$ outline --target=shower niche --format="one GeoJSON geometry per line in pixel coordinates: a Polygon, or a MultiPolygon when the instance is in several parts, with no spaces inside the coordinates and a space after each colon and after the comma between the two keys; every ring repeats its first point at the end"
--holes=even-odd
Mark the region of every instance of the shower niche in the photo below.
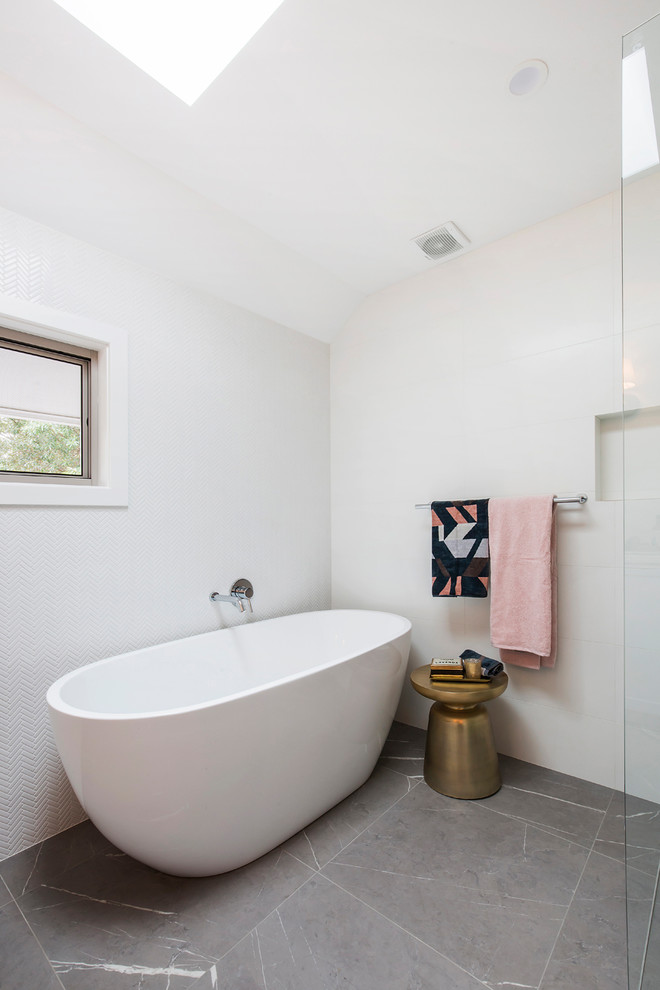
{"type": "Polygon", "coordinates": [[[643,407],[626,407],[623,412],[610,413],[595,416],[596,475],[596,496],[597,500],[620,501],[624,496],[624,459],[625,463],[625,499],[639,499],[660,498],[660,457],[649,457],[649,451],[660,451],[660,405],[643,407]]]}

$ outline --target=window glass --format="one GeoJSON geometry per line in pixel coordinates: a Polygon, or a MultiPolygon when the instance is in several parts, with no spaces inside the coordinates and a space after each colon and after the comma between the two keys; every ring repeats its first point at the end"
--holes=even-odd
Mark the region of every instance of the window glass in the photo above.
{"type": "Polygon", "coordinates": [[[88,477],[86,442],[88,419],[85,411],[86,403],[88,362],[86,358],[0,339],[0,472],[51,476],[88,477]]]}

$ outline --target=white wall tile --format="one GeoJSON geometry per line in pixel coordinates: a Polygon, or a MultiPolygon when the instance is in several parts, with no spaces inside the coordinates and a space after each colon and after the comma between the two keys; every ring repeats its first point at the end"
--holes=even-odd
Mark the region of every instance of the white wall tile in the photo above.
{"type": "MultiPolygon", "coordinates": [[[[530,671],[513,669],[500,726],[507,753],[604,783],[615,780],[614,727],[620,723],[621,623],[620,568],[621,506],[595,501],[595,414],[619,409],[620,331],[616,295],[619,278],[617,196],[610,196],[497,242],[370,297],[354,315],[332,346],[333,492],[333,603],[388,608],[410,617],[413,623],[411,668],[469,647],[497,657],[490,643],[488,600],[432,599],[430,588],[430,518],[411,506],[431,499],[587,492],[587,505],[557,507],[561,652],[554,670],[530,671]]],[[[412,724],[426,726],[429,704],[406,685],[397,715],[412,724]]]]}
{"type": "Polygon", "coordinates": [[[630,409],[660,405],[660,377],[657,372],[660,367],[660,326],[657,322],[650,326],[634,330],[625,330],[623,356],[626,362],[626,377],[630,379],[631,388],[625,390],[624,400],[626,407],[630,409]]]}
{"type": "Polygon", "coordinates": [[[618,340],[610,335],[584,344],[557,348],[510,361],[480,366],[470,370],[469,382],[481,400],[467,406],[468,426],[471,430],[481,429],[485,412],[491,429],[513,428],[521,423],[532,424],[589,416],[593,416],[593,409],[616,409],[612,370],[615,363],[618,340]]]}
{"type": "Polygon", "coordinates": [[[615,722],[555,708],[516,702],[508,699],[506,693],[489,706],[496,744],[500,752],[540,765],[612,787],[618,786],[616,770],[617,755],[623,748],[622,727],[615,722]]]}
{"type": "Polygon", "coordinates": [[[623,309],[626,334],[637,329],[657,324],[660,311],[660,282],[657,277],[658,250],[657,245],[657,232],[660,221],[660,173],[653,172],[643,178],[625,184],[623,190],[623,309]]]}
{"type": "Polygon", "coordinates": [[[605,502],[596,500],[593,495],[585,505],[564,504],[556,508],[557,538],[557,560],[564,565],[601,566],[606,567],[620,565],[621,561],[622,534],[621,529],[622,507],[620,502],[605,502]]]}
{"type": "MultiPolygon", "coordinates": [[[[514,359],[601,338],[612,334],[615,323],[611,287],[606,280],[607,266],[581,266],[559,278],[549,279],[542,262],[536,263],[532,254],[525,265],[501,287],[494,298],[482,301],[476,296],[466,339],[466,359],[471,366],[494,363],[498,360],[514,359]]],[[[506,250],[506,241],[500,241],[497,247],[506,250]]]]}
{"type": "Polygon", "coordinates": [[[602,643],[617,643],[616,609],[617,605],[617,572],[615,567],[558,565],[557,597],[559,637],[602,643]]]}
{"type": "Polygon", "coordinates": [[[486,414],[484,427],[475,430],[466,442],[466,449],[470,455],[465,464],[465,475],[468,497],[475,493],[492,497],[567,492],[589,492],[593,490],[595,471],[593,418],[568,419],[558,418],[554,421],[530,425],[523,420],[522,425],[500,430],[489,430],[486,414]]]}
{"type": "Polygon", "coordinates": [[[510,700],[564,710],[612,721],[621,721],[622,713],[618,706],[618,673],[622,666],[622,647],[612,643],[592,642],[576,639],[559,639],[557,658],[555,668],[544,668],[539,671],[509,666],[507,670],[509,678],[507,693],[510,700]]]}
{"type": "Polygon", "coordinates": [[[629,552],[625,578],[626,648],[632,650],[656,651],[660,642],[660,555],[656,555],[645,561],[642,554],[633,555],[629,552]]]}

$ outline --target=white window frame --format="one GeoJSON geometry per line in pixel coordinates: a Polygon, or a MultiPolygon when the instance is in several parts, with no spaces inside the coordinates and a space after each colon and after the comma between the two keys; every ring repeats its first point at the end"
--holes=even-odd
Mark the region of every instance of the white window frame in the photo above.
{"type": "Polygon", "coordinates": [[[92,473],[91,484],[80,484],[79,479],[60,477],[51,483],[40,479],[33,481],[5,480],[0,474],[0,505],[123,506],[128,505],[128,338],[123,329],[66,313],[0,293],[0,325],[24,334],[89,350],[95,353],[95,371],[91,385],[91,449],[92,473]]]}

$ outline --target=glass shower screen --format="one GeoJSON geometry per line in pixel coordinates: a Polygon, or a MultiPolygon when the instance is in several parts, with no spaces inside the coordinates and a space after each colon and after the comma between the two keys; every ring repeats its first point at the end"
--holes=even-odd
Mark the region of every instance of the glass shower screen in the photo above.
{"type": "Polygon", "coordinates": [[[660,985],[660,908],[657,893],[660,852],[660,170],[656,124],[660,125],[660,15],[623,38],[622,213],[623,339],[622,370],[623,410],[620,426],[623,478],[624,560],[624,778],[626,893],[628,928],[629,990],[656,990],[660,985]]]}

